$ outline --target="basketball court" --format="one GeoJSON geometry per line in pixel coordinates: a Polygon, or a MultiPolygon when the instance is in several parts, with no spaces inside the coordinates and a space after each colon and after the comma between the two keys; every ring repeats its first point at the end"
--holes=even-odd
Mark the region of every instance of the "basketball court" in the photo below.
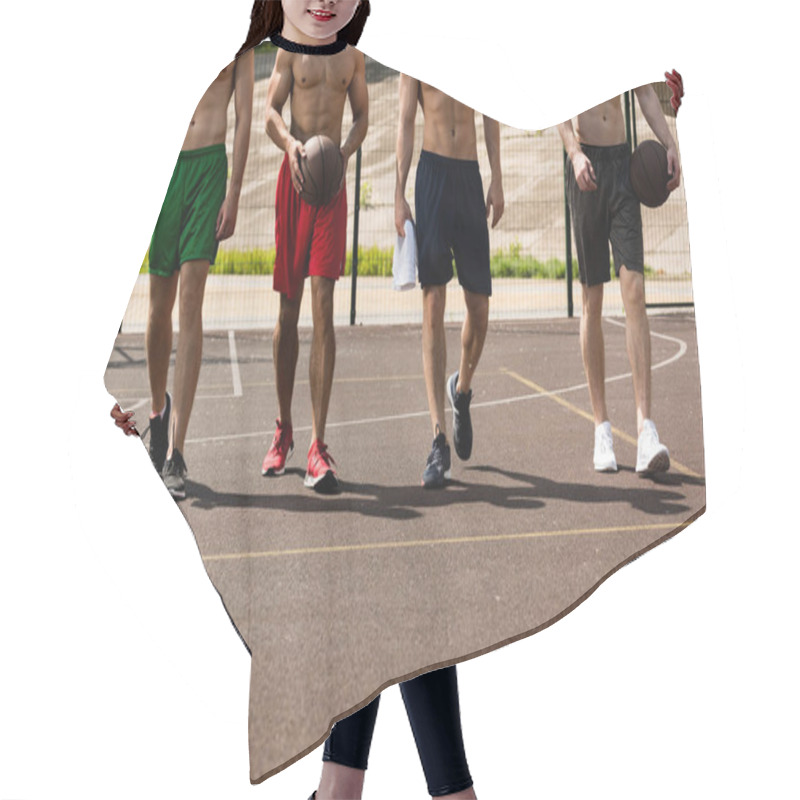
{"type": "MultiPolygon", "coordinates": [[[[592,470],[593,426],[575,319],[492,323],[473,387],[474,450],[468,463],[453,456],[453,479],[443,491],[424,491],[419,484],[432,438],[421,366],[421,329],[416,325],[339,327],[337,331],[337,364],[326,439],[338,466],[343,491],[326,497],[304,488],[305,457],[310,441],[310,402],[307,379],[310,330],[302,328],[294,403],[295,452],[283,477],[263,478],[259,466],[272,438],[277,412],[270,331],[222,331],[206,334],[202,371],[184,455],[188,464],[187,499],[179,504],[196,536],[205,567],[252,656],[250,748],[262,761],[253,765],[253,779],[266,777],[320,743],[331,720],[318,718],[318,708],[331,702],[348,712],[385,686],[390,663],[392,682],[416,674],[421,663],[435,667],[474,655],[546,626],[570,611],[621,565],[678,531],[705,508],[705,493],[699,375],[692,313],[651,315],[654,417],[672,457],[671,472],[650,478],[636,474],[635,410],[622,320],[605,317],[607,396],[620,472],[603,475],[592,470]],[[319,674],[338,674],[338,681],[317,685],[319,674]],[[297,693],[286,692],[287,683],[305,687],[297,693]]],[[[120,334],[106,374],[107,386],[124,408],[136,408],[141,430],[150,407],[142,334],[120,334]]],[[[447,326],[449,364],[459,351],[460,326],[447,326]]]]}

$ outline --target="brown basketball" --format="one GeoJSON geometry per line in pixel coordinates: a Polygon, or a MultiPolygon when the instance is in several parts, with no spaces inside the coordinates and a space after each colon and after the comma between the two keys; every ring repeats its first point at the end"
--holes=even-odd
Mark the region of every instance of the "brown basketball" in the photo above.
{"type": "Polygon", "coordinates": [[[660,206],[666,201],[670,193],[667,184],[669,180],[666,149],[658,142],[654,140],[645,140],[638,145],[631,156],[630,171],[631,184],[635,194],[643,205],[653,208],[660,206]]]}
{"type": "Polygon", "coordinates": [[[333,199],[340,187],[343,173],[343,161],[339,147],[328,137],[321,135],[317,135],[308,139],[304,144],[305,156],[301,160],[300,165],[304,180],[303,187],[300,196],[306,202],[317,207],[326,205],[333,199]]]}

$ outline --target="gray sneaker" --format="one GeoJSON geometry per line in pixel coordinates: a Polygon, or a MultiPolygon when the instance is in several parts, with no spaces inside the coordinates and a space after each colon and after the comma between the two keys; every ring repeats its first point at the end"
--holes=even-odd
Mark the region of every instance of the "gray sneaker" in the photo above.
{"type": "Polygon", "coordinates": [[[473,435],[470,412],[470,404],[472,397],[472,389],[467,394],[457,391],[459,373],[455,372],[449,379],[447,383],[447,394],[453,413],[453,440],[456,453],[461,460],[468,460],[471,455],[473,440],[473,435]]]}
{"type": "Polygon", "coordinates": [[[169,426],[172,402],[170,394],[167,391],[165,409],[163,415],[150,418],[149,423],[149,454],[154,467],[160,475],[163,471],[169,444],[169,426]]]}
{"type": "Polygon", "coordinates": [[[174,499],[184,499],[186,495],[185,486],[185,480],[188,470],[182,455],[179,450],[174,449],[171,458],[166,461],[162,475],[163,482],[174,499]]]}
{"type": "Polygon", "coordinates": [[[425,489],[439,488],[443,487],[446,479],[451,477],[451,457],[450,448],[443,433],[439,433],[433,442],[432,449],[428,457],[422,479],[422,484],[425,489]]]}

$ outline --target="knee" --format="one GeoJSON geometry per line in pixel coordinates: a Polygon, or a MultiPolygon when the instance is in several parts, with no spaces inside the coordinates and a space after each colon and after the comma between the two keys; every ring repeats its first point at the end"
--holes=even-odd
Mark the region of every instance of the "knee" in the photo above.
{"type": "Polygon", "coordinates": [[[315,319],[332,318],[334,305],[334,294],[335,282],[330,279],[315,276],[312,280],[312,313],[315,319]]]}
{"type": "Polygon", "coordinates": [[[602,316],[601,309],[596,306],[598,305],[585,303],[583,305],[581,314],[582,320],[586,325],[591,325],[600,321],[602,316]]]}
{"type": "Polygon", "coordinates": [[[293,332],[297,330],[300,306],[292,302],[287,302],[282,298],[279,310],[276,329],[276,333],[281,332],[293,332]]]}
{"type": "Polygon", "coordinates": [[[446,298],[446,286],[430,286],[423,289],[423,299],[424,309],[428,318],[433,322],[442,319],[443,321],[446,298]]]}
{"type": "Polygon", "coordinates": [[[600,286],[584,287],[582,298],[582,317],[585,322],[590,323],[595,322],[600,320],[602,315],[603,299],[603,284],[598,285],[600,286]]]}
{"type": "Polygon", "coordinates": [[[181,310],[185,309],[188,314],[193,315],[199,314],[202,308],[206,282],[209,269],[209,264],[205,261],[189,261],[181,264],[179,286],[180,304],[181,310]]]}
{"type": "Polygon", "coordinates": [[[199,297],[193,292],[189,292],[181,295],[179,306],[179,318],[182,327],[186,325],[197,323],[202,320],[202,302],[203,304],[202,293],[199,297]]]}
{"type": "Polygon", "coordinates": [[[149,299],[149,306],[148,313],[151,324],[170,323],[175,299],[175,294],[165,291],[151,291],[149,299]]]}
{"type": "Polygon", "coordinates": [[[472,322],[482,328],[488,326],[489,310],[489,300],[488,296],[471,294],[473,295],[467,297],[467,312],[472,322]]]}
{"type": "Polygon", "coordinates": [[[631,272],[626,270],[627,274],[621,272],[623,305],[625,306],[626,313],[639,313],[644,312],[645,306],[645,295],[643,274],[631,272]]]}
{"type": "Polygon", "coordinates": [[[172,307],[170,304],[158,301],[155,301],[151,298],[148,311],[149,323],[152,326],[160,326],[166,324],[171,324],[172,312],[172,307]]]}
{"type": "Polygon", "coordinates": [[[333,315],[334,307],[332,294],[324,294],[317,297],[313,305],[313,321],[316,328],[317,325],[332,326],[333,322],[333,315]]]}

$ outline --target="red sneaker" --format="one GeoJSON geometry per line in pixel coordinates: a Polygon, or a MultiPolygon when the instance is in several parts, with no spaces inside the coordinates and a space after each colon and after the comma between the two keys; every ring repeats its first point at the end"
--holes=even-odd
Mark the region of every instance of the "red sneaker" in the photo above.
{"type": "Polygon", "coordinates": [[[308,467],[304,483],[306,487],[312,488],[319,493],[335,493],[339,488],[339,482],[334,468],[335,462],[329,453],[325,444],[317,439],[312,444],[308,454],[308,467]]]}
{"type": "Polygon", "coordinates": [[[272,443],[262,463],[262,476],[278,476],[284,474],[286,460],[290,457],[293,451],[293,433],[291,424],[282,426],[280,421],[276,420],[276,429],[272,443]]]}

